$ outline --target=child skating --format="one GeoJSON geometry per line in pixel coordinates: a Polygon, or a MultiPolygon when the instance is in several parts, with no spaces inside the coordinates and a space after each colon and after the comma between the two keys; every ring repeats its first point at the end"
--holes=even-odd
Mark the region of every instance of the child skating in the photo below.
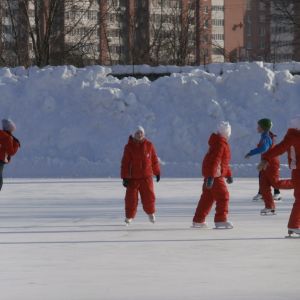
{"type": "Polygon", "coordinates": [[[156,181],[159,182],[160,178],[160,168],[158,158],[153,144],[145,138],[145,132],[143,127],[138,126],[134,132],[129,138],[128,144],[124,147],[124,152],[121,164],[121,177],[123,180],[123,185],[126,189],[125,202],[125,222],[128,226],[136,216],[138,204],[138,195],[140,194],[143,207],[144,210],[147,214],[150,222],[155,223],[155,196],[152,176],[156,176],[156,181]]]}
{"type": "Polygon", "coordinates": [[[10,162],[12,156],[16,154],[16,153],[20,147],[20,143],[18,139],[14,137],[13,133],[16,129],[16,126],[12,120],[8,119],[3,119],[2,122],[2,129],[4,130],[0,130],[0,190],[2,189],[3,181],[3,172],[4,166],[10,162]]]}
{"type": "Polygon", "coordinates": [[[229,199],[229,193],[225,182],[225,178],[229,185],[233,182],[231,170],[229,165],[231,157],[230,147],[228,141],[231,134],[231,125],[227,122],[221,122],[217,128],[217,132],[211,135],[208,143],[209,145],[209,149],[203,161],[202,168],[202,174],[204,178],[203,190],[193,219],[193,228],[207,228],[207,225],[205,221],[214,203],[216,203],[216,211],[214,219],[215,227],[219,229],[233,229],[233,224],[227,220],[228,213],[229,199]]]}
{"type": "MultiPolygon", "coordinates": [[[[290,180],[279,180],[280,174],[280,162],[278,157],[273,157],[266,169],[261,171],[259,175],[259,186],[265,206],[261,211],[260,210],[261,215],[274,215],[276,212],[276,207],[274,199],[271,190],[272,187],[280,189],[292,189],[292,184],[290,180]]],[[[259,143],[257,147],[249,152],[245,157],[247,159],[255,155],[261,155],[261,159],[264,160],[264,156],[268,153],[268,151],[274,147],[274,143],[275,135],[271,132],[272,124],[272,120],[264,118],[258,121],[257,131],[261,134],[261,138],[259,143]]]]}
{"type": "Polygon", "coordinates": [[[288,232],[290,236],[294,234],[300,235],[300,114],[291,120],[290,127],[287,132],[282,142],[275,146],[265,154],[263,160],[258,167],[260,171],[261,170],[266,170],[271,163],[274,158],[287,152],[288,152],[289,167],[292,171],[292,185],[293,183],[295,201],[292,209],[288,224],[288,232]]]}

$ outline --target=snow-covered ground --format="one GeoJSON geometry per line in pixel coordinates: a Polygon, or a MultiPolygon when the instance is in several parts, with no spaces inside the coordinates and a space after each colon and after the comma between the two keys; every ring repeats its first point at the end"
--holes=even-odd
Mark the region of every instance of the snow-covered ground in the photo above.
{"type": "MultiPolygon", "coordinates": [[[[119,180],[88,179],[82,180],[33,180],[16,179],[7,181],[0,195],[0,300],[118,300],[122,299],[139,300],[183,300],[215,299],[230,300],[298,300],[300,293],[299,277],[300,263],[299,257],[300,245],[298,239],[285,239],[287,222],[292,203],[292,192],[284,192],[284,201],[278,205],[278,216],[261,217],[258,213],[263,204],[249,201],[257,191],[257,179],[237,179],[231,187],[231,209],[230,218],[235,224],[234,230],[196,230],[190,228],[192,217],[201,191],[201,179],[165,179],[156,185],[158,201],[157,223],[153,225],[148,222],[146,217],[141,210],[135,222],[129,227],[123,226],[123,201],[124,191],[119,180]]],[[[207,220],[212,227],[212,214],[207,220]]]]}
{"type": "MultiPolygon", "coordinates": [[[[21,140],[22,148],[10,166],[6,168],[6,174],[11,177],[119,177],[120,162],[124,146],[127,142],[129,134],[139,123],[145,127],[147,136],[152,140],[163,163],[162,172],[165,177],[199,177],[202,159],[207,150],[207,139],[220,120],[228,120],[232,125],[232,137],[230,141],[232,148],[232,163],[235,176],[258,176],[255,167],[258,157],[245,162],[244,155],[258,143],[259,136],[256,132],[257,119],[268,117],[274,121],[274,130],[280,141],[288,127],[290,118],[299,113],[300,75],[293,76],[290,71],[300,69],[300,64],[283,64],[276,66],[259,63],[215,64],[208,66],[209,73],[202,68],[188,68],[166,67],[171,72],[182,71],[186,73],[174,73],[170,76],[162,77],[152,83],[146,77],[138,80],[131,77],[120,80],[112,76],[108,76],[110,69],[96,66],[77,69],[71,66],[47,67],[43,69],[31,68],[0,69],[0,96],[1,118],[10,117],[16,122],[18,129],[15,134],[21,140]]],[[[286,166],[281,169],[286,175],[286,166]]],[[[282,164],[287,162],[282,158],[282,164]]]]}

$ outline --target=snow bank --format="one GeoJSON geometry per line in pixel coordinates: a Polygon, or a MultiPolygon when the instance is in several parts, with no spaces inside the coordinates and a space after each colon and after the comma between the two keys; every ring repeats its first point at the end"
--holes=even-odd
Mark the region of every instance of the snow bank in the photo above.
{"type": "Polygon", "coordinates": [[[274,120],[274,130],[280,140],[287,128],[287,123],[291,116],[300,112],[300,76],[292,76],[288,68],[275,71],[269,66],[262,63],[240,63],[238,64],[223,64],[221,77],[217,65],[210,66],[212,73],[207,73],[201,68],[188,68],[185,73],[175,73],[168,77],[163,77],[151,83],[146,77],[138,80],[131,77],[120,80],[107,74],[111,73],[113,69],[97,66],[80,69],[69,66],[25,69],[21,68],[10,69],[6,68],[0,69],[0,97],[1,117],[10,117],[17,123],[18,129],[16,134],[22,142],[22,149],[6,170],[6,176],[23,177],[79,177],[118,176],[120,161],[124,146],[132,129],[139,123],[145,127],[148,136],[155,144],[163,165],[163,176],[180,177],[199,176],[203,156],[207,150],[207,138],[215,128],[217,122],[224,119],[230,121],[233,127],[233,134],[231,139],[233,163],[236,176],[256,176],[255,164],[258,158],[245,161],[243,157],[248,150],[257,144],[259,137],[256,131],[256,120],[266,116],[274,120]]]}

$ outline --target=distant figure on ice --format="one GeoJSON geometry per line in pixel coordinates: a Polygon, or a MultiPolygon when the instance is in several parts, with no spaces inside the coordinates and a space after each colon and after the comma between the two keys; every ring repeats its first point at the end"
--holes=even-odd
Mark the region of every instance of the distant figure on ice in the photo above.
{"type": "MultiPolygon", "coordinates": [[[[272,126],[272,124],[271,120],[267,119],[262,119],[258,121],[258,125],[257,130],[261,135],[261,139],[257,147],[249,152],[245,157],[246,159],[250,158],[250,157],[258,154],[262,154],[268,150],[274,143],[276,135],[275,135],[270,131],[272,126]]],[[[281,194],[279,189],[275,188],[274,187],[274,192],[273,197],[274,201],[281,201],[282,199],[281,194]]],[[[253,197],[253,201],[257,201],[261,200],[264,201],[260,187],[259,188],[258,194],[253,197]]],[[[260,177],[260,172],[259,174],[259,179],[260,177]]]]}
{"type": "Polygon", "coordinates": [[[4,130],[0,130],[0,190],[2,189],[3,181],[3,173],[4,165],[10,162],[11,158],[11,156],[15,155],[18,150],[20,146],[20,143],[18,139],[14,137],[12,133],[16,130],[16,125],[11,120],[7,119],[3,119],[2,122],[2,129],[4,130]]]}
{"type": "Polygon", "coordinates": [[[231,125],[227,122],[221,122],[217,128],[217,133],[213,133],[210,137],[209,142],[209,149],[203,161],[202,168],[202,174],[204,178],[203,190],[193,220],[193,228],[208,228],[205,220],[215,201],[216,203],[216,211],[214,219],[216,228],[220,228],[229,229],[233,228],[233,224],[227,220],[229,201],[229,193],[224,178],[226,178],[227,183],[231,184],[233,181],[231,170],[229,165],[231,157],[230,147],[228,141],[231,134],[231,125]]]}
{"type": "Polygon", "coordinates": [[[132,221],[136,215],[138,204],[138,194],[140,193],[142,205],[144,210],[148,215],[150,222],[155,223],[155,195],[152,175],[156,176],[156,181],[160,182],[160,168],[158,158],[153,144],[145,138],[145,131],[142,126],[138,126],[133,135],[129,137],[128,143],[125,147],[121,165],[121,177],[123,180],[123,186],[126,187],[125,206],[125,211],[126,215],[125,222],[128,226],[132,221]]]}
{"type": "Polygon", "coordinates": [[[293,184],[295,201],[291,213],[288,225],[289,234],[291,235],[294,233],[300,235],[300,115],[299,115],[292,119],[290,123],[290,127],[287,132],[284,138],[280,143],[275,146],[264,155],[263,160],[258,167],[260,170],[264,170],[268,168],[274,158],[288,151],[289,166],[292,171],[292,182],[293,184]]]}
{"type": "MultiPolygon", "coordinates": [[[[262,195],[262,198],[265,204],[265,208],[261,209],[261,215],[266,215],[270,214],[274,216],[276,207],[274,199],[271,191],[271,187],[283,189],[292,189],[292,184],[290,180],[279,180],[280,174],[280,162],[278,157],[274,157],[270,162],[267,168],[259,173],[259,189],[262,195]]],[[[244,158],[249,158],[254,155],[261,154],[261,159],[263,160],[268,151],[274,147],[274,143],[275,135],[271,131],[272,125],[272,121],[269,119],[260,119],[258,123],[257,131],[261,134],[261,138],[259,143],[257,147],[249,152],[244,158]]]]}

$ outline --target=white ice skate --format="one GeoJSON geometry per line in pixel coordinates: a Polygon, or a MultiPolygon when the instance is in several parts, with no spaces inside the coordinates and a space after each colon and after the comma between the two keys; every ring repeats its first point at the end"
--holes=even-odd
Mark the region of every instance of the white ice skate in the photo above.
{"type": "Polygon", "coordinates": [[[253,202],[262,201],[263,199],[261,194],[259,192],[258,194],[254,196],[252,200],[253,202]]]}
{"type": "Polygon", "coordinates": [[[300,238],[300,228],[288,228],[288,236],[285,237],[287,238],[300,238]]]}
{"type": "Polygon", "coordinates": [[[260,213],[262,216],[272,215],[276,215],[276,211],[275,209],[265,208],[261,210],[260,213]]]}
{"type": "Polygon", "coordinates": [[[156,219],[154,214],[149,214],[148,217],[150,222],[154,224],[156,220],[156,219]]]}
{"type": "Polygon", "coordinates": [[[215,229],[233,229],[233,224],[231,222],[227,221],[223,222],[215,222],[215,229]]]}
{"type": "Polygon", "coordinates": [[[133,218],[125,218],[125,221],[124,221],[127,227],[128,226],[129,226],[133,220],[133,218]]]}
{"type": "Polygon", "coordinates": [[[195,222],[193,222],[192,227],[192,228],[203,229],[208,229],[208,226],[206,222],[199,223],[195,222]]]}
{"type": "Polygon", "coordinates": [[[282,197],[280,193],[278,194],[274,194],[273,196],[273,200],[276,202],[281,202],[282,201],[282,197]]]}

